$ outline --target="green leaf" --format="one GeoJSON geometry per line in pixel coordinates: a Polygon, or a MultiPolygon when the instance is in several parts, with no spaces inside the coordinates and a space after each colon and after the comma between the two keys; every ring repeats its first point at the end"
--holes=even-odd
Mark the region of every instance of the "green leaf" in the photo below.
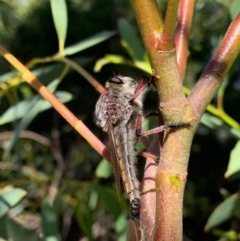
{"type": "Polygon", "coordinates": [[[138,68],[147,73],[151,73],[151,69],[150,65],[148,61],[136,61],[134,62],[130,60],[118,55],[108,54],[104,56],[104,58],[99,59],[96,63],[94,67],[94,71],[97,72],[99,72],[103,66],[107,65],[108,64],[117,64],[126,65],[138,68]]]}
{"type": "Polygon", "coordinates": [[[0,191],[0,218],[6,214],[9,210],[20,202],[26,195],[27,194],[25,190],[18,188],[13,188],[9,190],[4,190],[0,191]]]}
{"type": "Polygon", "coordinates": [[[226,221],[233,217],[237,208],[239,207],[240,197],[239,193],[235,194],[234,194],[225,200],[219,205],[217,207],[212,213],[209,218],[205,227],[205,231],[208,231],[213,228],[216,227],[226,221]]]}
{"type": "Polygon", "coordinates": [[[67,10],[67,8],[65,0],[52,0],[50,1],[51,5],[51,9],[54,23],[58,38],[59,44],[59,53],[61,54],[63,52],[66,38],[68,21],[67,10]]]}
{"type": "Polygon", "coordinates": [[[119,233],[121,233],[127,230],[127,217],[125,213],[121,213],[121,215],[118,215],[120,216],[116,219],[115,223],[114,227],[115,225],[115,230],[119,233]]]}
{"type": "Polygon", "coordinates": [[[86,205],[81,201],[83,200],[79,200],[76,209],[75,215],[79,226],[80,226],[81,230],[87,237],[89,241],[93,241],[94,240],[92,234],[93,216],[93,210],[90,209],[88,205],[86,205]]]}
{"type": "Polygon", "coordinates": [[[236,17],[239,13],[240,11],[240,7],[239,0],[233,0],[229,8],[230,15],[232,20],[236,18],[236,17]]]}
{"type": "Polygon", "coordinates": [[[90,37],[75,44],[67,47],[64,50],[63,55],[66,56],[72,55],[79,52],[91,47],[106,40],[116,34],[116,32],[114,31],[104,31],[99,33],[98,33],[90,37]]]}
{"type": "Polygon", "coordinates": [[[96,208],[98,200],[98,196],[96,192],[95,191],[91,191],[89,198],[88,206],[90,210],[94,211],[95,209],[96,211],[96,208]]]}
{"type": "MultiPolygon", "coordinates": [[[[149,117],[145,119],[142,126],[142,130],[143,132],[149,130],[153,129],[154,128],[158,125],[158,118],[155,116],[149,116],[149,117]]],[[[147,147],[144,144],[141,140],[141,138],[137,143],[137,148],[138,152],[140,150],[146,150],[147,147]]],[[[149,136],[145,138],[149,140],[150,143],[152,139],[153,139],[155,135],[149,135],[149,136]]]]}
{"type": "MultiPolygon", "coordinates": [[[[21,118],[26,117],[32,112],[34,112],[34,115],[51,108],[51,104],[47,101],[43,99],[38,95],[26,100],[24,100],[6,110],[0,117],[0,125],[3,125],[17,120],[21,118]]],[[[56,95],[61,102],[65,103],[71,100],[73,96],[69,93],[64,91],[58,91],[57,90],[56,95]]]]}
{"type": "Polygon", "coordinates": [[[240,139],[240,130],[234,129],[236,128],[231,128],[230,131],[230,133],[239,139],[240,139]]]}
{"type": "Polygon", "coordinates": [[[102,159],[100,163],[98,165],[95,172],[95,175],[100,178],[109,178],[112,174],[113,173],[112,170],[112,166],[109,164],[110,163],[105,160],[107,159],[102,159]]]}
{"type": "Polygon", "coordinates": [[[34,228],[32,227],[34,224],[35,220],[32,218],[25,218],[24,215],[20,215],[13,218],[6,218],[6,222],[5,222],[8,239],[8,240],[19,241],[28,240],[35,241],[39,241],[41,240],[38,235],[38,234],[34,228]]]}
{"type": "Polygon", "coordinates": [[[121,214],[117,219],[114,224],[116,232],[117,232],[119,236],[118,241],[125,241],[127,237],[127,227],[128,221],[127,217],[125,213],[121,213],[121,214]]]}
{"type": "MultiPolygon", "coordinates": [[[[9,154],[10,150],[11,150],[18,139],[20,132],[27,127],[30,122],[37,116],[37,114],[52,107],[50,103],[39,96],[39,95],[32,98],[32,104],[29,100],[21,102],[7,110],[0,119],[0,125],[12,121],[22,118],[21,120],[14,130],[13,134],[4,153],[4,159],[9,154]]],[[[68,101],[72,99],[72,95],[66,92],[62,91],[57,91],[56,94],[57,98],[63,103],[68,101]]]]}
{"type": "Polygon", "coordinates": [[[4,82],[10,79],[15,77],[18,73],[15,71],[11,71],[4,74],[1,74],[0,77],[0,83],[4,82]]]}
{"type": "Polygon", "coordinates": [[[46,202],[43,202],[41,209],[42,224],[42,228],[44,235],[46,241],[59,241],[60,239],[60,237],[58,227],[58,219],[54,210],[52,206],[46,202]]]}
{"type": "Polygon", "coordinates": [[[235,146],[232,150],[230,155],[230,159],[228,164],[227,171],[225,173],[225,178],[229,178],[232,175],[240,171],[240,141],[238,141],[235,146]]]}
{"type": "Polygon", "coordinates": [[[122,211],[122,204],[118,199],[116,190],[111,189],[107,187],[105,187],[98,185],[92,185],[93,190],[98,194],[99,198],[105,205],[111,213],[115,219],[119,216],[122,211]]]}
{"type": "Polygon", "coordinates": [[[133,60],[143,60],[143,58],[145,50],[144,50],[142,42],[140,41],[140,37],[136,34],[135,29],[133,29],[131,25],[124,19],[120,19],[118,22],[118,26],[121,37],[122,41],[123,39],[123,44],[127,51],[129,53],[133,60]]]}
{"type": "Polygon", "coordinates": [[[212,129],[214,129],[223,125],[223,121],[220,119],[210,114],[206,113],[204,113],[201,119],[201,123],[212,129]]]}
{"type": "Polygon", "coordinates": [[[108,64],[117,64],[128,65],[132,65],[133,67],[133,63],[122,56],[110,54],[108,54],[106,55],[102,58],[98,60],[95,64],[94,69],[95,72],[99,72],[102,68],[104,66],[108,64]]]}

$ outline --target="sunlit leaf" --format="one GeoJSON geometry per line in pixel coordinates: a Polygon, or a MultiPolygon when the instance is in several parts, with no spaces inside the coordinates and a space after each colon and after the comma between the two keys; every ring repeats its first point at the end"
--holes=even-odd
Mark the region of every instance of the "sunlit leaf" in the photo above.
{"type": "Polygon", "coordinates": [[[231,135],[232,134],[239,139],[240,139],[240,130],[234,129],[236,128],[231,128],[230,131],[231,135]]]}
{"type": "Polygon", "coordinates": [[[119,236],[118,241],[124,241],[126,240],[127,232],[126,234],[127,230],[127,225],[128,219],[125,213],[121,213],[121,214],[117,219],[114,224],[116,232],[120,235],[119,236]]]}
{"type": "Polygon", "coordinates": [[[26,192],[25,190],[18,188],[12,188],[9,190],[4,190],[0,191],[0,217],[1,217],[6,214],[9,210],[21,201],[23,197],[25,197],[27,193],[26,192]]]}
{"type": "Polygon", "coordinates": [[[233,0],[229,8],[230,15],[232,20],[238,15],[240,11],[240,7],[239,0],[233,0]]]}
{"type": "Polygon", "coordinates": [[[239,207],[240,197],[240,195],[238,194],[234,194],[225,200],[219,205],[217,207],[210,216],[205,227],[205,230],[208,231],[213,228],[216,227],[226,221],[233,217],[237,207],[239,207]]]}
{"type": "Polygon", "coordinates": [[[94,211],[95,210],[97,205],[98,197],[97,193],[95,191],[91,191],[89,198],[89,202],[88,203],[89,209],[94,211]]]}
{"type": "MultiPolygon", "coordinates": [[[[39,96],[35,96],[31,98],[30,99],[21,101],[17,104],[11,107],[4,112],[0,117],[0,125],[7,124],[7,123],[15,121],[21,118],[26,117],[29,113],[30,115],[30,111],[33,111],[33,107],[35,109],[34,113],[39,113],[48,109],[52,107],[50,103],[39,96]]],[[[73,96],[69,93],[64,91],[57,91],[56,94],[57,98],[63,103],[65,103],[71,100],[73,96]]]]}
{"type": "Polygon", "coordinates": [[[68,21],[67,10],[67,8],[65,0],[52,0],[50,1],[51,5],[51,9],[54,23],[58,38],[59,44],[59,52],[62,53],[64,48],[66,38],[68,21]]]}
{"type": "Polygon", "coordinates": [[[7,218],[5,223],[8,239],[9,240],[19,241],[28,240],[35,241],[39,241],[41,240],[36,231],[37,230],[32,229],[31,226],[33,221],[32,219],[30,223],[29,221],[31,220],[21,220],[19,223],[19,220],[25,218],[23,217],[18,217],[18,221],[14,220],[17,218],[15,217],[14,219],[10,218],[7,218]],[[26,224],[24,225],[23,226],[23,221],[26,224]]]}
{"type": "MultiPolygon", "coordinates": [[[[60,81],[62,81],[57,77],[61,76],[61,80],[66,66],[62,63],[58,63],[56,64],[52,64],[47,66],[36,68],[32,70],[33,74],[44,84],[47,85],[55,79],[56,81],[56,78],[59,85],[60,81]]],[[[5,74],[0,75],[0,85],[1,93],[0,91],[1,95],[4,89],[3,86],[7,86],[7,87],[6,91],[14,85],[18,85],[23,82],[21,76],[17,73],[14,71],[12,71],[5,74]]],[[[80,64],[85,64],[89,62],[89,58],[79,58],[75,61],[80,62],[80,64]]],[[[25,86],[23,85],[26,90],[28,86],[30,92],[32,90],[31,86],[26,85],[25,86]]],[[[18,89],[22,92],[22,86],[18,89]]]]}
{"type": "Polygon", "coordinates": [[[116,32],[112,31],[103,31],[79,42],[73,45],[69,46],[64,49],[64,56],[67,56],[72,55],[79,52],[91,47],[106,40],[116,34],[116,32]]]}
{"type": "Polygon", "coordinates": [[[94,67],[94,71],[97,72],[99,72],[102,68],[104,66],[108,64],[117,64],[126,65],[130,66],[135,67],[144,71],[147,73],[151,73],[151,68],[149,63],[147,62],[140,61],[136,61],[134,62],[123,57],[123,56],[108,54],[109,55],[105,55],[104,58],[99,59],[96,63],[94,67]]]}
{"type": "Polygon", "coordinates": [[[109,54],[107,55],[106,55],[102,58],[98,60],[95,64],[94,69],[95,72],[99,72],[102,68],[104,66],[108,64],[118,64],[133,65],[133,63],[122,56],[109,54]]]}
{"type": "Polygon", "coordinates": [[[207,113],[204,113],[201,119],[201,123],[212,129],[214,129],[218,127],[223,125],[223,121],[221,119],[207,113]]]}
{"type": "Polygon", "coordinates": [[[95,172],[95,175],[100,178],[109,178],[112,174],[112,167],[104,158],[98,165],[95,172]]]}
{"type": "Polygon", "coordinates": [[[125,213],[121,213],[121,215],[116,219],[115,223],[115,227],[116,231],[120,232],[119,233],[124,231],[125,229],[126,231],[127,225],[127,217],[125,213]]]}
{"type": "Polygon", "coordinates": [[[17,72],[15,71],[11,71],[4,74],[1,74],[0,77],[0,83],[3,82],[4,82],[9,79],[11,79],[17,75],[17,72]]]}
{"type": "MultiPolygon", "coordinates": [[[[20,132],[26,128],[31,122],[39,113],[48,109],[52,107],[52,105],[47,101],[43,99],[38,95],[36,96],[35,96],[29,100],[27,100],[20,102],[16,105],[9,108],[0,118],[0,125],[3,124],[14,121],[18,119],[22,118],[14,130],[12,135],[5,150],[4,151],[4,159],[9,154],[10,150],[11,150],[18,139],[20,132]]],[[[72,95],[70,93],[62,91],[57,91],[55,94],[58,99],[63,103],[67,102],[72,99],[72,95]]],[[[54,89],[56,86],[54,80],[49,86],[50,89],[54,89]]]]}
{"type": "Polygon", "coordinates": [[[240,141],[238,141],[235,146],[232,150],[230,155],[230,159],[228,165],[227,170],[225,174],[226,179],[227,178],[236,173],[240,171],[240,141]]]}

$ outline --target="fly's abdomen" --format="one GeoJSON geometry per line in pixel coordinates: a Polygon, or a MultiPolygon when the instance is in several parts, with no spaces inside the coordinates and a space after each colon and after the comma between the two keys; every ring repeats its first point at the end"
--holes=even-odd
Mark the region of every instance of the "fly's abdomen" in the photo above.
{"type": "Polygon", "coordinates": [[[133,218],[137,218],[139,217],[140,209],[140,202],[139,183],[136,175],[135,164],[135,154],[134,147],[135,137],[128,131],[126,126],[116,126],[118,127],[114,127],[114,134],[119,133],[115,136],[116,148],[116,152],[118,157],[120,169],[121,174],[124,187],[129,197],[130,203],[130,216],[133,218]]]}

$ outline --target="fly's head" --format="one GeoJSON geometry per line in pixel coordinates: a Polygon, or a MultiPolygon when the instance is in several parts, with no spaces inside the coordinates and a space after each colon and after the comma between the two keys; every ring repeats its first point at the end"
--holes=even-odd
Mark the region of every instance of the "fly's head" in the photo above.
{"type": "Polygon", "coordinates": [[[131,77],[116,75],[118,76],[111,77],[106,83],[106,87],[110,94],[111,95],[115,95],[121,96],[129,100],[133,97],[137,86],[137,82],[132,78],[131,77]]]}

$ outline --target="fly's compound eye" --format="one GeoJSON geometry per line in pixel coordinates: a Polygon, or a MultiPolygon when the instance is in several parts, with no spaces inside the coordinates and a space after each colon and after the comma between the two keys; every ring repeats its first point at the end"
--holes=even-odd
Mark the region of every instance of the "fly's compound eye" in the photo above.
{"type": "Polygon", "coordinates": [[[122,85],[123,83],[122,79],[118,77],[112,77],[107,81],[110,83],[117,84],[118,85],[122,85]]]}

